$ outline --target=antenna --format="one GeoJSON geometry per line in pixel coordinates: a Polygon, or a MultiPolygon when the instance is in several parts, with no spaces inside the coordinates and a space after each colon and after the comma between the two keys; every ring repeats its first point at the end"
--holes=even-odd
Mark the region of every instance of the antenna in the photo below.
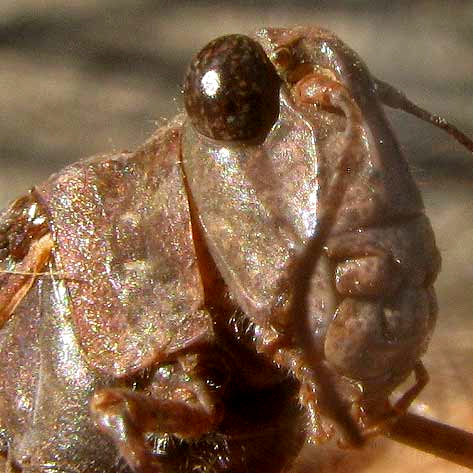
{"type": "Polygon", "coordinates": [[[406,95],[389,84],[379,79],[374,79],[374,81],[378,97],[383,104],[394,109],[398,109],[415,116],[424,121],[428,122],[437,127],[444,130],[473,154],[473,141],[456,127],[443,118],[427,111],[418,106],[408,99],[406,95]]]}

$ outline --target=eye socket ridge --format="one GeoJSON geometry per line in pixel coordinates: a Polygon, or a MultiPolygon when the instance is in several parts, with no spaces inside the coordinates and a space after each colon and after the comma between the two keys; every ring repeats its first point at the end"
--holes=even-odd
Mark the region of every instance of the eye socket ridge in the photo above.
{"type": "Polygon", "coordinates": [[[267,134],[279,116],[279,99],[280,79],[275,68],[259,43],[244,35],[228,35],[213,40],[199,52],[191,63],[187,72],[183,89],[185,106],[192,125],[202,134],[215,140],[233,141],[263,139],[267,134]]]}

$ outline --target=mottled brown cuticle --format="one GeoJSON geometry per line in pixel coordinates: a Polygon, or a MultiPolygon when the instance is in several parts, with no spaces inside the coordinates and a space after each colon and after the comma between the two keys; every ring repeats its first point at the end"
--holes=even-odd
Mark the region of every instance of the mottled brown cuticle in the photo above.
{"type": "Polygon", "coordinates": [[[49,230],[46,220],[38,204],[30,193],[12,203],[7,218],[0,227],[0,262],[10,256],[16,261],[21,261],[26,255],[32,242],[44,236],[49,230]]]}
{"type": "Polygon", "coordinates": [[[229,35],[218,38],[210,43],[199,52],[190,65],[184,84],[184,98],[186,110],[193,125],[200,133],[213,139],[229,141],[234,140],[247,140],[264,137],[277,119],[279,112],[279,92],[280,80],[274,67],[259,44],[247,36],[241,35],[229,35]]]}

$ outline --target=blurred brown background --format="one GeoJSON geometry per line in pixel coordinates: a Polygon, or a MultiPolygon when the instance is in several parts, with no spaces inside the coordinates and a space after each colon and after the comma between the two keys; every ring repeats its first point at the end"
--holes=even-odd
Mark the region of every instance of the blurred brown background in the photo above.
{"type": "MultiPolygon", "coordinates": [[[[67,163],[94,153],[134,147],[141,143],[165,117],[172,117],[181,107],[180,86],[185,68],[192,54],[209,40],[224,33],[249,32],[255,27],[269,25],[316,24],[332,29],[364,58],[374,74],[402,89],[420,105],[444,116],[473,137],[473,4],[472,0],[451,2],[337,1],[230,1],[32,0],[0,0],[0,206],[67,163]]],[[[404,114],[389,112],[425,197],[428,210],[433,222],[444,261],[444,269],[437,285],[440,305],[439,327],[426,360],[432,380],[416,407],[422,412],[473,430],[473,157],[443,133],[404,114]]],[[[321,454],[315,449],[308,449],[299,471],[360,472],[460,472],[465,470],[386,442],[375,442],[376,446],[361,454],[321,454]]]]}

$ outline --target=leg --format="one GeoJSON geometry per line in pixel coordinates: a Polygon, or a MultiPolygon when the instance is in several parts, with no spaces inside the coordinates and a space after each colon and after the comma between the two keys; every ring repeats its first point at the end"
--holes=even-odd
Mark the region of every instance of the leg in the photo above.
{"type": "Polygon", "coordinates": [[[375,424],[364,429],[362,433],[364,438],[368,438],[382,434],[386,431],[389,431],[392,425],[396,423],[403,416],[404,416],[411,405],[419,395],[429,381],[429,376],[427,371],[422,362],[420,361],[416,363],[414,368],[415,380],[415,384],[398,399],[395,404],[389,408],[387,414],[382,418],[378,420],[375,424]]]}
{"type": "Polygon", "coordinates": [[[385,433],[387,437],[412,447],[426,452],[470,469],[473,469],[473,433],[458,429],[424,417],[407,413],[398,418],[385,433]]]}
{"type": "Polygon", "coordinates": [[[92,415],[99,429],[110,437],[118,449],[121,456],[135,472],[163,472],[164,468],[148,439],[151,434],[170,434],[183,439],[196,439],[214,430],[221,419],[219,405],[215,395],[209,389],[204,380],[199,378],[198,367],[199,355],[187,355],[177,362],[158,369],[149,386],[140,392],[125,388],[109,388],[101,390],[94,394],[91,404],[92,415]]]}
{"type": "Polygon", "coordinates": [[[419,395],[420,393],[425,387],[429,381],[429,377],[428,373],[426,369],[421,361],[419,361],[414,368],[414,372],[416,381],[414,385],[393,405],[393,410],[402,415],[406,413],[408,409],[413,402],[419,395]]]}
{"type": "Polygon", "coordinates": [[[306,413],[306,434],[309,442],[315,444],[321,444],[334,437],[339,444],[354,447],[361,446],[364,440],[359,429],[355,416],[351,416],[351,407],[353,400],[361,396],[356,386],[339,378],[323,363],[316,364],[308,362],[299,350],[281,348],[273,357],[275,362],[289,371],[300,384],[299,395],[299,403],[306,413]]]}

